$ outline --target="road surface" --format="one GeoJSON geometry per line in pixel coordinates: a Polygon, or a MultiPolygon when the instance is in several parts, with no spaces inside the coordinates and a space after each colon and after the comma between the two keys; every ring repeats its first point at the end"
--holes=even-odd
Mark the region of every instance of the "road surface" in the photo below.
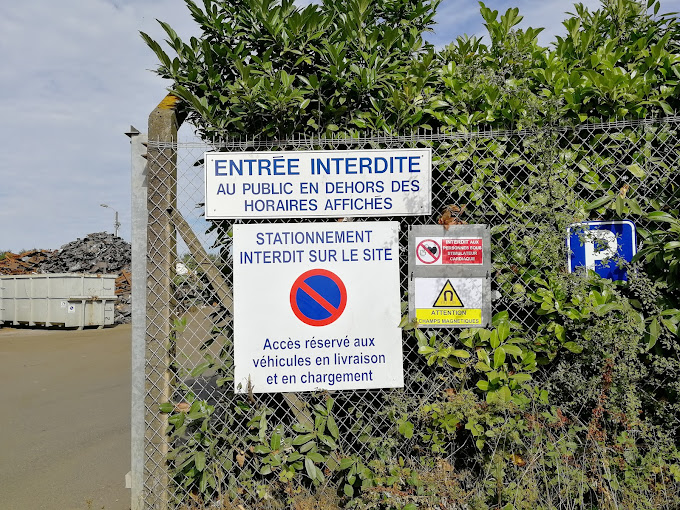
{"type": "Polygon", "coordinates": [[[0,427],[0,510],[44,509],[53,510],[130,510],[130,490],[125,488],[125,475],[130,469],[130,341],[131,329],[129,324],[106,329],[58,330],[0,328],[0,406],[2,419],[0,427]]]}

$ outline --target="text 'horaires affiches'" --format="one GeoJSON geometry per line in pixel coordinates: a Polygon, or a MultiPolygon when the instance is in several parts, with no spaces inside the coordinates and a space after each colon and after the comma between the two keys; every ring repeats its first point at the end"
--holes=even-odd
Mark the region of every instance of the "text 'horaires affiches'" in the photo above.
{"type": "Polygon", "coordinates": [[[400,149],[392,150],[318,151],[252,152],[229,153],[209,152],[205,153],[205,214],[207,219],[258,218],[297,218],[320,217],[418,215],[431,213],[431,149],[400,149]]]}

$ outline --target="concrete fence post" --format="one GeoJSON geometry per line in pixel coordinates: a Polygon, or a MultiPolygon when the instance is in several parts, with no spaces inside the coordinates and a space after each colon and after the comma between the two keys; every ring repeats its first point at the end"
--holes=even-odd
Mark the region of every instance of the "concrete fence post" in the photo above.
{"type": "Polygon", "coordinates": [[[146,334],[145,364],[146,386],[145,408],[146,414],[145,444],[147,449],[145,458],[147,483],[145,497],[155,501],[153,508],[164,510],[168,507],[169,491],[169,478],[167,462],[168,444],[166,434],[168,415],[159,412],[160,403],[171,401],[172,376],[172,362],[174,358],[174,343],[172,339],[173,299],[171,286],[177,257],[175,228],[172,221],[172,212],[177,208],[177,132],[181,123],[176,110],[178,99],[169,95],[150,113],[148,126],[147,177],[147,197],[148,219],[147,227],[146,334]]]}

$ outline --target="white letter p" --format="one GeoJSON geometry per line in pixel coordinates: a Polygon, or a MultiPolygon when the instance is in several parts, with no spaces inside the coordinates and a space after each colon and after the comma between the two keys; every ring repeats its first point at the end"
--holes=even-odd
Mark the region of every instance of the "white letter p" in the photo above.
{"type": "Polygon", "coordinates": [[[595,270],[595,261],[600,261],[606,259],[610,259],[616,256],[618,249],[618,243],[615,234],[609,230],[589,230],[583,232],[585,256],[585,265],[588,270],[595,270]]]}

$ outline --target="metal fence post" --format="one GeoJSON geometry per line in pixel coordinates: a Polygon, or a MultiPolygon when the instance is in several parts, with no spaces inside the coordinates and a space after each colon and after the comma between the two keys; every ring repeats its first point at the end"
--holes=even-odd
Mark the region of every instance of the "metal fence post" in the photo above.
{"type": "Polygon", "coordinates": [[[132,279],[132,313],[131,382],[132,389],[131,400],[131,468],[129,484],[131,489],[131,510],[143,510],[144,504],[143,492],[144,482],[145,383],[146,289],[147,219],[146,148],[147,136],[132,127],[127,134],[131,139],[131,207],[132,261],[131,265],[132,279]]]}
{"type": "Polygon", "coordinates": [[[147,154],[148,183],[147,198],[148,211],[147,240],[148,265],[147,269],[146,336],[146,418],[145,443],[147,451],[145,460],[147,464],[145,471],[147,480],[145,496],[156,501],[153,507],[162,510],[168,508],[169,488],[169,478],[167,464],[168,443],[165,433],[168,425],[167,414],[159,413],[159,404],[170,401],[171,395],[173,348],[172,335],[172,282],[176,261],[176,234],[171,215],[176,207],[177,191],[177,148],[173,145],[177,140],[177,131],[181,122],[176,114],[177,98],[169,95],[149,114],[148,141],[156,142],[159,146],[149,146],[147,154]]]}

